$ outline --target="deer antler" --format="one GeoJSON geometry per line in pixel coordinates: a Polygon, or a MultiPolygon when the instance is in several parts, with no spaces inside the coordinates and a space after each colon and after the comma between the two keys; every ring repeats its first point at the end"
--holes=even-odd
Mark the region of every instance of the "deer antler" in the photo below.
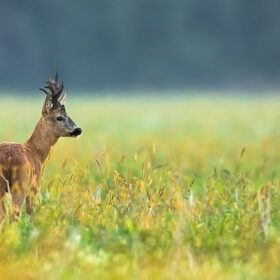
{"type": "Polygon", "coordinates": [[[51,78],[46,82],[44,83],[48,84],[43,88],[40,88],[40,90],[44,92],[47,96],[47,100],[49,101],[49,108],[56,107],[64,105],[66,95],[67,94],[63,93],[64,86],[63,82],[60,84],[59,85],[58,78],[58,73],[56,72],[54,80],[53,78],[51,78]]]}

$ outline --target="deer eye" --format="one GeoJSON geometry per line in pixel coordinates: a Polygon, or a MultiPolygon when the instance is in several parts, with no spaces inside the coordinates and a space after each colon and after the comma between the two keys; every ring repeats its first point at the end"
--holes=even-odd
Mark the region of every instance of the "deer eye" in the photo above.
{"type": "Polygon", "coordinates": [[[55,119],[58,121],[63,121],[65,119],[63,117],[59,116],[55,119]]]}

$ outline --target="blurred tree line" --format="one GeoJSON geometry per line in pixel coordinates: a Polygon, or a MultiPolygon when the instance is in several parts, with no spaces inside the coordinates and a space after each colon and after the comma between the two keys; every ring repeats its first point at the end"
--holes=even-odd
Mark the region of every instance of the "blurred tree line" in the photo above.
{"type": "Polygon", "coordinates": [[[51,74],[58,70],[68,87],[87,90],[92,89],[148,89],[152,88],[163,89],[194,87],[200,88],[278,86],[280,70],[280,19],[279,15],[280,1],[274,0],[173,0],[85,0],[81,1],[69,0],[62,1],[52,0],[44,1],[0,0],[0,88],[33,89],[51,74]]]}

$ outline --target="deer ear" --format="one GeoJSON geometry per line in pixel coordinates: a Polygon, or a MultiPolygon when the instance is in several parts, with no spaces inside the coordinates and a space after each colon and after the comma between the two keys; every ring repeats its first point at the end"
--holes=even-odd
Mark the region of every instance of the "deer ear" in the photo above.
{"type": "Polygon", "coordinates": [[[51,95],[48,94],[46,97],[46,98],[43,109],[43,113],[45,113],[45,114],[49,113],[49,111],[53,108],[53,104],[51,95]]]}
{"type": "Polygon", "coordinates": [[[46,94],[46,98],[43,108],[43,112],[44,114],[48,113],[51,108],[53,107],[52,96],[50,92],[49,92],[44,88],[40,88],[40,90],[44,92],[46,94]]]}
{"type": "Polygon", "coordinates": [[[53,106],[53,104],[51,100],[46,100],[46,102],[45,106],[48,112],[53,106]]]}
{"type": "Polygon", "coordinates": [[[61,93],[60,97],[58,99],[58,103],[62,106],[64,106],[66,102],[66,93],[61,93]]]}

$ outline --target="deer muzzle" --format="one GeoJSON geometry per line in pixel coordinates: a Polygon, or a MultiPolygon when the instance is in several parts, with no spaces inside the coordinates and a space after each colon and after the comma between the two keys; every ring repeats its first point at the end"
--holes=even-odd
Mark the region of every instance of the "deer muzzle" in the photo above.
{"type": "Polygon", "coordinates": [[[70,134],[70,136],[76,137],[80,135],[82,133],[82,129],[80,128],[75,128],[70,134]]]}

